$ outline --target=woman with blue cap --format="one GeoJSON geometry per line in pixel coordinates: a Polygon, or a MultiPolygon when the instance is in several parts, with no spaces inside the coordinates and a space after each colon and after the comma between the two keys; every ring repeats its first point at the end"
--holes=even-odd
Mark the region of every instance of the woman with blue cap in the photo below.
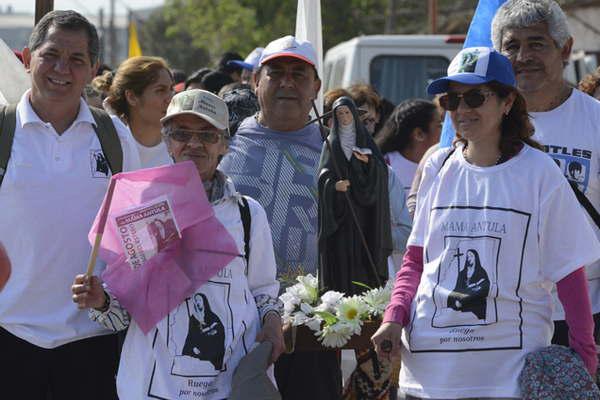
{"type": "Polygon", "coordinates": [[[551,290],[555,283],[570,326],[570,345],[582,358],[590,374],[597,367],[591,311],[583,266],[600,258],[600,246],[569,185],[555,164],[531,137],[533,131],[523,98],[515,88],[515,78],[509,60],[489,47],[464,48],[450,64],[447,76],[433,81],[428,88],[429,94],[441,94],[440,103],[450,114],[457,136],[451,148],[439,150],[427,161],[417,199],[417,207],[413,228],[384,322],[372,339],[380,356],[402,355],[400,386],[409,399],[506,399],[523,398],[518,381],[527,354],[549,346],[553,331],[551,290]]]}

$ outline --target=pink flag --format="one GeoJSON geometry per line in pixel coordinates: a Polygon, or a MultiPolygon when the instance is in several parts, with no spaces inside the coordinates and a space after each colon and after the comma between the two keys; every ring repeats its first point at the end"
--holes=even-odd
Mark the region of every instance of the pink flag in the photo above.
{"type": "MultiPolygon", "coordinates": [[[[99,255],[108,265],[102,276],[110,291],[119,300],[145,334],[172,310],[224,267],[239,254],[236,244],[226,229],[215,216],[194,164],[188,161],[168,166],[153,168],[118,174],[112,177],[115,182],[114,189],[109,207],[99,255]]],[[[101,225],[102,215],[99,211],[88,238],[92,244],[101,225]]]]}

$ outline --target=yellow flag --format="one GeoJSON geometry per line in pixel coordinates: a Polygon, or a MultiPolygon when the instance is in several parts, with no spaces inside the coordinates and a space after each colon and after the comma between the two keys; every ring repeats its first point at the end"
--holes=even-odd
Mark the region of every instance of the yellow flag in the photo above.
{"type": "Polygon", "coordinates": [[[136,27],[135,22],[131,21],[129,25],[129,45],[128,56],[129,58],[139,56],[143,55],[141,49],[138,39],[136,27]]]}

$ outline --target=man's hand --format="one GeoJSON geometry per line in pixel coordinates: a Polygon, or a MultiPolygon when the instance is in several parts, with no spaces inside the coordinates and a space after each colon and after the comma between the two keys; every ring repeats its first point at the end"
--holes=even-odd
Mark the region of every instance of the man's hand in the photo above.
{"type": "Polygon", "coordinates": [[[105,305],[106,296],[100,280],[97,276],[88,277],[82,274],[76,276],[71,289],[73,294],[72,299],[77,305],[79,309],[93,308],[100,309],[105,305]]]}
{"type": "Polygon", "coordinates": [[[340,180],[335,183],[335,187],[336,191],[342,192],[346,192],[347,191],[350,184],[349,180],[340,180]]]}
{"type": "Polygon", "coordinates": [[[403,327],[399,324],[395,323],[387,322],[381,325],[377,331],[371,338],[371,340],[374,345],[378,357],[390,360],[400,355],[401,337],[403,327]]]}
{"type": "Polygon", "coordinates": [[[271,358],[269,362],[270,364],[274,363],[285,350],[281,317],[275,312],[270,312],[265,316],[262,330],[258,334],[256,340],[257,342],[270,341],[272,344],[271,358]]]}
{"type": "Polygon", "coordinates": [[[353,152],[353,153],[355,157],[359,160],[364,163],[368,163],[369,160],[369,156],[366,154],[362,154],[356,151],[353,152]]]}

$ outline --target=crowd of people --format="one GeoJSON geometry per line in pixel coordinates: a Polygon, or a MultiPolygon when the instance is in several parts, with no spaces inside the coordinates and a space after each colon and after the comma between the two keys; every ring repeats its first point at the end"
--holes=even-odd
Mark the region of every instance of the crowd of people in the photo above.
{"type": "Polygon", "coordinates": [[[395,106],[364,82],[325,92],[322,115],[311,114],[322,85],[315,48],[310,42],[286,35],[252,51],[245,59],[233,52],[225,53],[214,68],[203,67],[188,75],[173,69],[161,57],[130,57],[114,70],[99,65],[99,39],[95,26],[75,11],[51,11],[37,23],[21,56],[32,83],[18,104],[5,107],[0,122],[0,137],[9,150],[0,153],[0,272],[1,278],[10,267],[10,276],[0,291],[0,348],[4,349],[3,396],[12,399],[175,399],[204,400],[275,399],[356,399],[395,400],[401,391],[406,399],[600,399],[596,385],[600,336],[600,143],[600,69],[573,88],[562,75],[574,44],[562,8],[553,0],[507,0],[497,11],[490,29],[494,47],[466,47],[451,61],[447,74],[426,86],[431,99],[408,99],[395,106]],[[238,255],[146,333],[101,277],[107,266],[98,261],[93,275],[83,274],[90,251],[88,232],[104,198],[112,174],[171,165],[188,161],[194,164],[215,216],[236,244],[238,255]],[[359,349],[356,356],[373,362],[370,371],[353,374],[343,387],[339,350],[285,352],[282,291],[302,275],[318,275],[320,291],[333,290],[352,295],[366,290],[355,282],[375,288],[391,278],[395,285],[381,325],[372,338],[372,349],[359,349]],[[449,148],[439,145],[442,123],[447,112],[457,135],[449,148]],[[374,382],[391,365],[388,381],[378,393],[374,382]],[[263,367],[248,363],[262,356],[263,367]],[[552,367],[536,361],[546,356],[552,367]],[[583,377],[573,384],[565,376],[583,377]]]}

